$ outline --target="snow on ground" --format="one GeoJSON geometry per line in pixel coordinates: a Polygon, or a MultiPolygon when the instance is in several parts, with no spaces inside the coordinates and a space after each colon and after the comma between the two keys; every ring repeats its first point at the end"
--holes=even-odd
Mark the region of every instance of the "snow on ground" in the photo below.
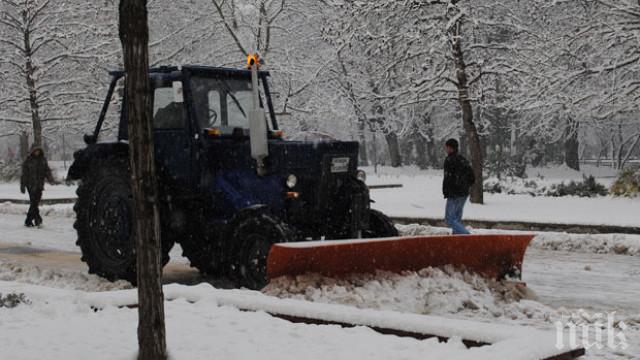
{"type": "MultiPolygon", "coordinates": [[[[369,310],[353,310],[348,307],[270,298],[251,291],[220,291],[205,285],[190,287],[172,285],[165,288],[165,294],[174,300],[165,302],[168,348],[173,359],[253,359],[258,356],[262,359],[355,359],[492,359],[497,358],[534,359],[556,354],[554,333],[529,329],[477,323],[433,317],[409,315],[369,310]],[[466,349],[459,337],[453,337],[444,344],[434,338],[420,341],[408,338],[381,335],[365,327],[346,328],[330,325],[302,325],[275,318],[262,311],[239,311],[245,309],[264,309],[269,311],[332,319],[425,332],[445,336],[456,333],[494,343],[495,345],[466,349]]],[[[29,302],[13,308],[0,308],[0,326],[4,331],[0,341],[2,354],[14,359],[36,359],[47,353],[47,359],[131,359],[135,358],[136,340],[137,310],[118,306],[135,302],[135,291],[94,294],[53,289],[0,281],[0,292],[15,291],[25,294],[29,302]]]]}
{"type": "Polygon", "coordinates": [[[41,267],[28,264],[5,263],[0,259],[0,281],[10,281],[27,284],[41,285],[54,288],[87,291],[108,291],[124,289],[128,289],[132,287],[130,283],[122,281],[111,282],[103,278],[90,274],[86,270],[82,272],[64,269],[54,269],[41,267]]]}
{"type": "MultiPolygon", "coordinates": [[[[624,330],[631,347],[625,350],[591,349],[588,359],[635,359],[640,349],[640,264],[635,257],[615,254],[624,246],[628,255],[639,255],[640,235],[585,235],[558,233],[538,233],[524,257],[523,278],[529,290],[524,291],[510,283],[492,281],[450,269],[425,269],[421,271],[396,274],[382,272],[375,275],[356,275],[338,280],[315,275],[309,275],[277,279],[265,289],[267,293],[278,297],[302,299],[319,302],[344,304],[358,307],[384,309],[413,313],[445,315],[451,317],[497,322],[517,323],[534,327],[549,328],[554,326],[555,322],[585,311],[590,314],[616,312],[617,319],[623,321],[628,328],[624,330]]],[[[416,225],[398,226],[402,234],[423,235],[448,233],[448,229],[416,225]]],[[[493,230],[474,230],[481,233],[506,232],[493,230]]],[[[586,339],[593,342],[595,334],[591,331],[586,339]]]]}
{"type": "MultiPolygon", "coordinates": [[[[530,247],[543,250],[548,250],[600,254],[614,254],[621,255],[640,256],[640,235],[622,234],[575,234],[563,232],[542,232],[522,231],[491,229],[470,229],[473,233],[482,234],[534,233],[535,237],[530,244],[530,247]]],[[[427,225],[410,224],[408,225],[395,225],[403,235],[444,235],[452,233],[449,228],[426,226],[427,225]]]]}
{"type": "Polygon", "coordinates": [[[286,298],[294,298],[317,302],[345,304],[362,308],[373,308],[422,314],[455,315],[462,317],[469,317],[525,319],[533,317],[544,319],[550,318],[556,311],[532,300],[536,298],[533,293],[512,283],[491,281],[475,275],[460,272],[450,268],[440,269],[429,268],[416,272],[408,272],[401,274],[382,272],[374,274],[358,274],[342,279],[328,278],[313,274],[293,277],[283,277],[271,282],[263,291],[270,295],[286,298]]]}
{"type": "MultiPolygon", "coordinates": [[[[465,218],[478,220],[511,221],[576,224],[631,226],[640,226],[640,199],[604,197],[590,198],[568,197],[532,197],[528,195],[485,194],[485,205],[469,204],[465,207],[465,218]]],[[[379,168],[378,175],[368,168],[368,185],[383,184],[402,184],[403,188],[375,189],[371,191],[371,197],[375,202],[374,207],[393,217],[417,217],[444,218],[445,200],[442,195],[442,173],[437,170],[427,170],[423,171],[413,168],[392,169],[388,168],[379,168]]],[[[567,170],[562,170],[556,183],[577,177],[581,179],[581,173],[575,172],[573,177],[566,174],[567,170]]],[[[549,169],[547,176],[555,172],[549,169]]]]}
{"type": "MultiPolygon", "coordinates": [[[[243,312],[231,307],[219,307],[215,302],[204,300],[191,304],[182,299],[165,303],[168,346],[172,359],[253,359],[259,355],[261,359],[281,359],[322,358],[351,359],[357,358],[380,359],[400,358],[407,359],[441,359],[459,355],[463,346],[459,341],[442,344],[436,340],[420,341],[378,335],[366,328],[342,329],[336,326],[309,326],[294,324],[274,318],[264,313],[243,312]]],[[[97,312],[69,301],[36,301],[31,305],[22,305],[12,309],[0,309],[0,325],[5,331],[0,340],[3,355],[15,360],[40,358],[45,354],[48,359],[135,359],[137,314],[135,309],[109,307],[97,312]]]]}
{"type": "MultiPolygon", "coordinates": [[[[66,215],[74,214],[72,210],[65,206],[64,211],[57,212],[41,211],[43,218],[43,226],[40,228],[28,228],[24,226],[24,219],[26,212],[26,206],[22,205],[4,204],[0,204],[0,238],[0,242],[13,244],[30,246],[38,248],[62,250],[65,251],[80,251],[75,244],[76,238],[75,230],[73,226],[74,219],[66,215]]],[[[56,209],[60,206],[54,207],[42,207],[45,208],[56,209]]]]}
{"type": "MultiPolygon", "coordinates": [[[[593,326],[586,336],[579,334],[580,343],[594,343],[597,336],[594,329],[598,326],[589,316],[606,312],[616,312],[615,319],[625,324],[617,330],[623,330],[629,347],[625,349],[590,348],[586,359],[635,359],[640,352],[640,305],[636,302],[640,295],[640,288],[634,280],[616,278],[606,271],[594,270],[593,276],[573,273],[551,261],[555,266],[531,264],[531,258],[526,258],[524,273],[529,290],[524,290],[512,283],[492,281],[449,269],[424,269],[418,272],[399,274],[380,272],[374,275],[353,275],[344,279],[335,279],[314,275],[278,278],[264,290],[268,294],[284,298],[302,299],[315,302],[350,305],[360,308],[383,309],[410,313],[427,314],[494,323],[515,324],[542,329],[553,329],[558,321],[564,322],[570,316],[576,323],[593,326]],[[538,290],[544,296],[545,304],[536,295],[538,290]],[[571,307],[566,305],[578,305],[582,301],[587,307],[571,307]],[[615,297],[608,304],[606,298],[615,297]],[[547,305],[554,302],[558,307],[547,305]]],[[[583,265],[568,263],[569,268],[583,265]]],[[[549,251],[542,258],[549,258],[549,251]]]]}
{"type": "MultiPolygon", "coordinates": [[[[66,186],[68,185],[50,185],[46,183],[43,195],[43,199],[55,199],[76,198],[76,186],[74,185],[66,186]]],[[[28,193],[24,194],[20,193],[20,187],[19,183],[0,183],[0,199],[29,200],[28,193]]]]}

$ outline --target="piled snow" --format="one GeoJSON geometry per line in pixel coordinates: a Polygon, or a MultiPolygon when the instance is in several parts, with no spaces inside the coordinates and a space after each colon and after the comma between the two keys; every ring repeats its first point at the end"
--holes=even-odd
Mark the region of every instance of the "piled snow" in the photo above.
{"type": "Polygon", "coordinates": [[[7,263],[0,261],[0,281],[13,281],[27,284],[42,285],[55,288],[88,291],[108,291],[131,288],[130,282],[122,281],[111,282],[103,278],[88,273],[68,270],[52,269],[47,269],[40,267],[30,265],[22,264],[7,263]]]}
{"type": "MultiPolygon", "coordinates": [[[[640,235],[618,234],[575,234],[560,232],[523,232],[526,233],[535,233],[535,236],[529,247],[531,247],[543,250],[564,251],[599,254],[614,254],[623,255],[640,256],[640,235]]],[[[414,224],[408,225],[396,225],[402,235],[445,235],[450,233],[450,229],[446,228],[436,227],[414,224]]],[[[481,229],[472,229],[472,232],[479,234],[487,234],[518,233],[518,231],[509,230],[481,229]]]]}
{"type": "Polygon", "coordinates": [[[417,272],[407,272],[400,274],[381,272],[374,274],[360,274],[341,279],[336,279],[315,275],[304,275],[293,277],[283,277],[273,280],[262,292],[282,298],[291,298],[326,303],[335,303],[353,306],[360,308],[370,308],[422,314],[454,315],[481,317],[490,319],[504,317],[512,320],[533,318],[547,320],[558,315],[556,311],[535,301],[535,294],[530,290],[515,283],[493,281],[474,275],[457,271],[451,268],[439,269],[427,268],[417,272]]]}
{"type": "MultiPolygon", "coordinates": [[[[262,359],[352,359],[356,358],[379,359],[491,359],[508,357],[514,359],[537,359],[557,354],[554,334],[530,329],[370,310],[358,310],[343,306],[315,304],[290,300],[280,300],[249,291],[224,291],[214,289],[207,285],[192,287],[174,285],[165,287],[166,298],[174,300],[165,303],[168,349],[174,359],[208,359],[212,358],[253,359],[258,356],[262,359]],[[257,310],[331,319],[430,333],[451,337],[447,343],[441,343],[435,338],[421,341],[393,336],[384,336],[362,327],[344,328],[330,325],[320,326],[296,324],[275,318],[264,312],[246,312],[238,309],[257,310]],[[467,349],[453,333],[490,340],[494,345],[467,349]]],[[[13,359],[28,359],[39,358],[46,353],[48,358],[65,359],[126,359],[135,357],[136,342],[137,310],[117,306],[134,303],[136,292],[132,290],[97,294],[91,294],[0,282],[0,292],[23,292],[30,302],[11,309],[0,308],[0,327],[4,335],[0,339],[3,354],[13,359]]]]}
{"type": "Polygon", "coordinates": [[[535,247],[540,249],[590,253],[603,254],[612,254],[640,256],[640,235],[612,234],[574,234],[551,232],[541,232],[536,234],[532,244],[535,247]]]}
{"type": "MultiPolygon", "coordinates": [[[[579,308],[551,307],[535,300],[535,295],[530,291],[524,291],[512,283],[490,281],[447,269],[425,269],[417,273],[409,272],[402,274],[380,273],[373,275],[356,275],[340,280],[313,275],[293,277],[283,277],[275,280],[263,291],[273,296],[333,304],[341,304],[362,308],[381,309],[409,313],[427,314],[452,318],[506,324],[517,324],[532,328],[552,330],[558,321],[566,325],[569,318],[576,324],[587,324],[591,327],[587,334],[578,332],[578,341],[582,344],[594,344],[598,335],[595,330],[600,320],[592,316],[607,310],[592,308],[583,313],[579,308]]],[[[640,351],[640,313],[625,309],[614,316],[617,322],[614,326],[617,331],[625,335],[629,347],[625,349],[589,348],[586,359],[636,359],[640,351]]],[[[572,275],[567,274],[566,285],[571,292],[572,275]]],[[[627,297],[632,295],[618,293],[617,296],[627,297]]],[[[592,286],[598,286],[598,279],[592,286]]],[[[612,293],[603,293],[605,297],[612,293]]]]}

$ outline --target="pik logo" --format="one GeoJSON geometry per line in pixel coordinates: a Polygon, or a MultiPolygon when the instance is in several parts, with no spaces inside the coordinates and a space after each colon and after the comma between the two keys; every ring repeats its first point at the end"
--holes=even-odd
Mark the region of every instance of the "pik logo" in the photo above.
{"type": "Polygon", "coordinates": [[[555,322],[556,330],[556,348],[561,349],[568,345],[573,348],[581,346],[588,350],[592,348],[601,349],[606,347],[613,350],[626,350],[629,346],[626,337],[624,333],[627,328],[627,324],[622,321],[616,321],[615,316],[615,312],[605,313],[595,313],[591,314],[581,309],[578,312],[567,315],[563,315],[561,319],[555,322]]]}

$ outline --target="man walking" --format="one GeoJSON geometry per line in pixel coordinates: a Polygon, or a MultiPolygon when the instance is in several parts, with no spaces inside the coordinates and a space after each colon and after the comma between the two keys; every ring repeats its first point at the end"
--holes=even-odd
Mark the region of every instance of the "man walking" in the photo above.
{"type": "Polygon", "coordinates": [[[25,222],[25,226],[29,227],[36,226],[40,226],[43,222],[38,209],[44,187],[45,178],[52,186],[54,182],[52,174],[44,154],[41,148],[36,146],[32,148],[30,154],[24,162],[22,166],[22,171],[20,189],[24,195],[25,189],[29,192],[30,205],[25,222]]]}
{"type": "Polygon", "coordinates": [[[458,153],[459,145],[458,141],[454,139],[448,139],[445,144],[445,150],[447,154],[444,164],[443,194],[446,200],[445,222],[452,228],[453,234],[469,234],[469,232],[462,223],[463,209],[469,195],[469,188],[475,183],[475,177],[472,169],[469,163],[463,156],[458,153]]]}

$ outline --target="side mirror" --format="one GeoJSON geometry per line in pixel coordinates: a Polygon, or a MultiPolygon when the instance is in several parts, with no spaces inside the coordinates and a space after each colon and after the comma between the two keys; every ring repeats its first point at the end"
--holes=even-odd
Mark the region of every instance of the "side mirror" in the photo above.
{"type": "Polygon", "coordinates": [[[85,134],[83,138],[84,138],[84,142],[88,145],[91,145],[96,143],[97,141],[97,139],[95,135],[91,134],[85,134]]]}

